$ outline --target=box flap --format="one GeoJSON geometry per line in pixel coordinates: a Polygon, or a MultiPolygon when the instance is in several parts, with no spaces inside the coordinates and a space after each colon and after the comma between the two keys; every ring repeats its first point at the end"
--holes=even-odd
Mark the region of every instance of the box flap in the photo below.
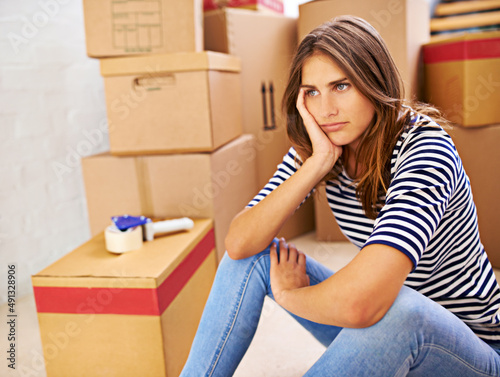
{"type": "Polygon", "coordinates": [[[231,55],[210,51],[194,52],[163,54],[154,54],[130,57],[112,58],[100,59],[101,76],[116,76],[140,74],[146,73],[153,75],[158,73],[195,71],[206,70],[214,70],[236,72],[241,71],[241,62],[239,58],[231,55]]]}
{"type": "Polygon", "coordinates": [[[213,224],[211,219],[197,219],[192,230],[157,237],[152,241],[143,243],[142,249],[118,255],[110,253],[105,249],[104,236],[102,232],[87,242],[32,277],[33,286],[58,286],[63,287],[70,286],[102,286],[103,281],[107,281],[106,286],[110,286],[110,280],[123,281],[116,286],[121,288],[130,286],[125,280],[132,279],[138,279],[144,284],[148,279],[152,280],[154,286],[158,286],[212,230],[213,224]],[[81,285],[77,281],[81,281],[81,285]]]}

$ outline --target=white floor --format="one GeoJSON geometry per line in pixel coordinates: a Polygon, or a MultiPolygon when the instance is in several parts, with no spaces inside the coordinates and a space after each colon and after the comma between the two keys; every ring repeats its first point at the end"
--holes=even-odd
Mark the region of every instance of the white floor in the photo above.
{"type": "MultiPolygon", "coordinates": [[[[262,315],[257,332],[248,351],[234,375],[236,377],[301,377],[320,356],[324,350],[323,346],[291,318],[288,314],[271,300],[266,299],[262,315]]],[[[22,377],[46,377],[42,355],[42,348],[38,331],[38,324],[33,296],[27,296],[17,301],[17,310],[19,314],[17,324],[18,333],[16,370],[9,370],[5,356],[6,336],[8,330],[6,322],[7,314],[7,305],[0,307],[0,332],[3,336],[1,344],[2,355],[0,363],[0,376],[5,377],[17,376],[22,377]]],[[[357,251],[355,247],[348,243],[338,243],[316,242],[314,233],[312,232],[292,240],[299,248],[322,263],[334,270],[338,270],[346,264],[353,258],[357,251]]],[[[495,270],[497,278],[500,282],[500,270],[495,270]]]]}

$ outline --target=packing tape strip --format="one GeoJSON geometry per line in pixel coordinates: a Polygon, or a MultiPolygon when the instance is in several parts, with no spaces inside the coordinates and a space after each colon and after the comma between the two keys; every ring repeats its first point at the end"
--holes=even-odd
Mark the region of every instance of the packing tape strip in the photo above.
{"type": "Polygon", "coordinates": [[[114,226],[108,226],[105,231],[105,245],[107,250],[113,253],[123,253],[131,251],[141,249],[143,242],[142,227],[138,226],[133,228],[130,228],[126,231],[121,231],[114,226]]]}

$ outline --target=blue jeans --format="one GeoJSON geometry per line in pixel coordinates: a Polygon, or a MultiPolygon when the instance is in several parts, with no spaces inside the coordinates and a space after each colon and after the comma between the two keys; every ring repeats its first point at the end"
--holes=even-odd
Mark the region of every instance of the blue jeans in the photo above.
{"type": "MultiPolygon", "coordinates": [[[[327,349],[305,376],[371,376],[436,376],[445,377],[500,376],[500,344],[497,350],[480,339],[460,320],[448,310],[417,292],[404,286],[390,309],[380,321],[371,327],[360,329],[342,328],[315,323],[293,315],[296,320],[316,337],[327,349]]],[[[232,376],[250,344],[256,330],[266,294],[273,298],[270,282],[270,267],[269,248],[256,255],[242,260],[232,260],[226,254],[222,259],[187,361],[181,376],[186,377],[219,376],[232,376]]],[[[328,278],[334,273],[308,256],[307,269],[311,284],[316,284],[328,278]]]]}

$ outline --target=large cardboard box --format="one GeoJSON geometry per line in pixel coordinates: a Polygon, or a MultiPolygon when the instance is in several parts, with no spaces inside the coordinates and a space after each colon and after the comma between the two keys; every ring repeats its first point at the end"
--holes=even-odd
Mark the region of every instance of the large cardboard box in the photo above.
{"type": "Polygon", "coordinates": [[[185,51],[203,51],[203,19],[202,0],[84,0],[83,2],[87,55],[94,58],[153,53],[169,53],[185,51]]]}
{"type": "Polygon", "coordinates": [[[160,54],[131,57],[101,59],[101,73],[104,79],[111,154],[116,155],[211,151],[242,134],[241,114],[240,59],[230,55],[211,52],[192,53],[160,54]]]}
{"type": "MultiPolygon", "coordinates": [[[[256,138],[257,148],[258,184],[262,188],[273,175],[290,146],[286,134],[285,120],[281,111],[281,103],[287,79],[289,67],[297,42],[296,19],[278,15],[264,14],[247,10],[225,8],[227,9],[206,13],[204,20],[206,49],[230,54],[241,58],[241,64],[243,128],[244,132],[254,134],[256,138]]],[[[287,222],[279,235],[288,239],[314,229],[314,216],[312,200],[308,200],[287,222]]]]}
{"type": "Polygon", "coordinates": [[[463,33],[458,35],[437,37],[424,46],[425,78],[425,100],[440,108],[449,120],[465,127],[475,127],[500,123],[500,112],[498,106],[500,102],[500,31],[487,31],[489,32],[463,33]]]}
{"type": "Polygon", "coordinates": [[[97,377],[178,376],[187,358],[216,270],[213,229],[211,220],[195,220],[195,226],[191,230],[157,238],[152,241],[144,243],[141,249],[119,255],[109,253],[105,248],[103,232],[84,244],[32,277],[43,350],[48,377],[97,377]]]}
{"type": "Polygon", "coordinates": [[[500,233],[498,229],[500,208],[500,201],[498,200],[500,183],[500,147],[500,125],[493,125],[477,128],[468,128],[456,126],[446,130],[452,138],[462,160],[466,172],[470,179],[472,191],[477,209],[480,237],[493,267],[500,268],[500,233]]]}
{"type": "Polygon", "coordinates": [[[317,26],[337,16],[344,15],[351,15],[361,17],[375,27],[386,43],[390,52],[400,71],[403,79],[407,98],[421,98],[422,92],[422,87],[419,79],[421,66],[421,45],[429,41],[430,35],[430,14],[428,0],[374,0],[370,1],[362,0],[339,1],[335,0],[310,1],[299,6],[299,21],[298,26],[299,40],[317,26]]]}
{"type": "Polygon", "coordinates": [[[258,191],[256,182],[255,139],[252,135],[246,134],[211,153],[176,154],[164,155],[119,157],[103,154],[82,158],[82,166],[91,235],[98,234],[110,224],[112,216],[128,214],[137,216],[142,215],[154,218],[176,217],[209,218],[214,219],[216,244],[219,259],[225,251],[224,240],[233,217],[242,210],[258,191]]]}
{"type": "Polygon", "coordinates": [[[276,165],[281,161],[289,146],[286,134],[285,120],[281,112],[281,103],[286,83],[289,67],[296,45],[296,19],[277,15],[262,14],[246,10],[226,9],[205,14],[204,22],[205,32],[205,49],[233,55],[241,58],[241,76],[242,120],[243,132],[254,134],[259,145],[258,164],[259,183],[262,187],[276,170],[276,165]]]}
{"type": "Polygon", "coordinates": [[[242,8],[266,12],[284,13],[284,5],[282,0],[204,0],[203,5],[205,11],[210,11],[225,7],[229,7],[242,8]]]}

